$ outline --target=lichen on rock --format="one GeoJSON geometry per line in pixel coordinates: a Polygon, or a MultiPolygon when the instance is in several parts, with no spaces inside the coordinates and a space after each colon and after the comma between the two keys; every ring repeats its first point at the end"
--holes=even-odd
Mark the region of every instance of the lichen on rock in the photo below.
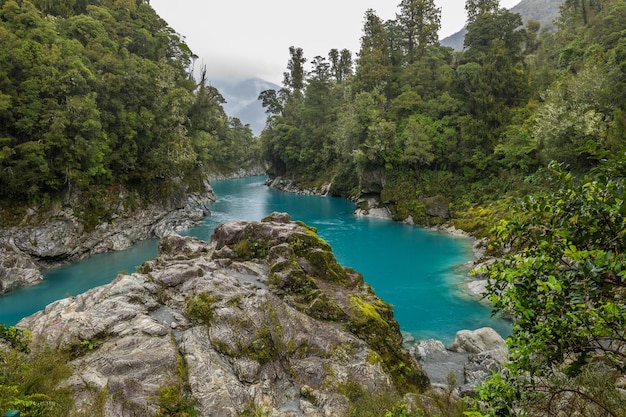
{"type": "Polygon", "coordinates": [[[310,227],[290,219],[286,214],[274,213],[260,222],[233,222],[218,226],[209,243],[170,234],[161,240],[159,256],[141,266],[136,273],[118,276],[112,283],[52,304],[42,311],[21,321],[19,326],[30,330],[35,341],[70,350],[85,344],[91,348],[80,350],[70,364],[75,373],[68,382],[76,394],[78,407],[87,407],[103,395],[103,415],[157,410],[164,398],[195,403],[200,415],[238,416],[252,409],[262,409],[278,416],[350,415],[353,399],[348,391],[372,395],[391,392],[401,394],[424,390],[429,382],[419,365],[402,347],[402,338],[390,306],[378,298],[357,272],[338,264],[329,245],[310,227]]]}

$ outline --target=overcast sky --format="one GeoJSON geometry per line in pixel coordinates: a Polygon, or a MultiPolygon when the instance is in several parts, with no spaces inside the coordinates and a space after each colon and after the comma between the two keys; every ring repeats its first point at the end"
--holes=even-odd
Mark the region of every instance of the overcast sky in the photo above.
{"type": "MultiPolygon", "coordinates": [[[[382,20],[395,19],[400,0],[320,0],[312,1],[292,0],[151,0],[150,4],[171,27],[184,37],[187,44],[199,58],[197,66],[204,62],[209,79],[232,77],[240,78],[257,77],[280,84],[289,58],[289,46],[302,47],[305,57],[309,60],[318,55],[326,57],[330,48],[349,49],[355,56],[359,49],[365,11],[371,7],[382,20]]],[[[440,39],[452,34],[463,28],[465,21],[464,0],[435,0],[435,4],[442,9],[440,39]]],[[[521,0],[501,0],[501,7],[511,8],[521,0]]]]}

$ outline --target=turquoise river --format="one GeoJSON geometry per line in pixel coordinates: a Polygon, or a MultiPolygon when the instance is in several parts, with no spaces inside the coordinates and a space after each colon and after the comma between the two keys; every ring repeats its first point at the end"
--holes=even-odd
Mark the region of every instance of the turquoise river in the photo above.
{"type": "MultiPolygon", "coordinates": [[[[213,182],[213,187],[219,199],[210,206],[212,213],[200,226],[181,233],[207,240],[217,224],[238,219],[259,220],[274,211],[288,212],[294,220],[300,220],[317,228],[318,234],[330,244],[339,262],[358,270],[381,298],[394,306],[394,312],[402,330],[411,334],[417,339],[436,338],[447,344],[451,342],[457,330],[491,326],[505,336],[511,328],[504,320],[491,317],[489,308],[466,295],[463,289],[468,270],[467,263],[473,259],[472,240],[385,220],[353,216],[354,203],[344,199],[291,194],[268,188],[263,183],[264,177],[252,177],[243,179],[213,182]]],[[[78,294],[96,286],[108,283],[121,271],[132,272],[144,261],[156,256],[157,240],[140,243],[125,251],[96,255],[72,265],[48,271],[42,284],[0,296],[0,323],[13,324],[58,299],[78,294]]]]}

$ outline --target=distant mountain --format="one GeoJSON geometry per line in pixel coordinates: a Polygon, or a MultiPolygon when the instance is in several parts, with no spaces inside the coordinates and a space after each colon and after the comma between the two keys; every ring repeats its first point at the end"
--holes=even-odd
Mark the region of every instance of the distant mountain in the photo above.
{"type": "MultiPolygon", "coordinates": [[[[519,13],[522,17],[524,24],[530,19],[540,21],[542,30],[554,30],[554,21],[559,15],[560,7],[564,0],[522,0],[520,3],[510,9],[513,13],[519,13]]],[[[467,32],[466,28],[462,28],[461,30],[439,41],[441,45],[451,47],[456,50],[463,50],[464,36],[467,32]]]]}
{"type": "Polygon", "coordinates": [[[281,87],[273,83],[257,78],[241,79],[237,78],[210,79],[210,84],[218,89],[227,102],[223,107],[228,116],[239,118],[243,124],[249,124],[254,134],[258,136],[264,128],[267,116],[258,98],[260,92],[269,89],[280,89],[281,87]]]}
{"type": "Polygon", "coordinates": [[[450,47],[457,51],[462,50],[464,45],[464,38],[468,30],[464,27],[462,29],[452,35],[440,40],[440,45],[450,47]]]}

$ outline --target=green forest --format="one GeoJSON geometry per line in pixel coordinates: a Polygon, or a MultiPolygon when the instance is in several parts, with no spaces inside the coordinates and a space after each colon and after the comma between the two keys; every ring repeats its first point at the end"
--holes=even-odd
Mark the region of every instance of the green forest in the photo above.
{"type": "MultiPolygon", "coordinates": [[[[547,416],[626,416],[626,107],[626,2],[622,0],[564,0],[559,17],[547,31],[533,19],[523,25],[521,16],[500,7],[498,0],[466,0],[467,30],[463,51],[439,46],[440,10],[432,0],[401,0],[394,20],[384,21],[372,10],[365,11],[360,50],[332,49],[327,55],[307,58],[302,48],[291,46],[282,89],[263,91],[259,97],[267,111],[267,126],[258,140],[241,121],[225,115],[222,95],[208,84],[204,72],[194,79],[196,56],[144,0],[0,0],[0,209],[3,226],[29,207],[47,207],[68,192],[83,194],[85,202],[123,187],[149,200],[199,188],[210,173],[230,171],[262,162],[255,159],[262,153],[271,177],[287,178],[303,189],[331,184],[330,194],[357,199],[366,191],[376,194],[397,220],[413,219],[418,224],[449,223],[486,240],[487,254],[497,259],[482,272],[489,278],[486,297],[494,304],[494,314],[504,313],[512,318],[513,334],[507,339],[510,355],[504,372],[492,375],[472,398],[445,402],[446,417],[547,416]],[[433,215],[428,209],[433,202],[448,209],[445,216],[433,215]]],[[[29,355],[28,337],[16,329],[1,327],[0,406],[21,406],[30,415],[69,415],[73,401],[61,381],[70,373],[58,352],[48,350],[29,355]]],[[[386,409],[354,408],[353,416],[424,417],[425,410],[409,412],[399,396],[386,409]]],[[[181,401],[172,415],[195,415],[192,406],[181,401]]]]}
{"type": "Polygon", "coordinates": [[[626,170],[626,3],[622,0],[565,0],[551,32],[532,19],[523,27],[521,16],[500,7],[498,0],[467,0],[467,31],[463,52],[439,46],[440,11],[431,0],[402,0],[395,20],[382,21],[372,9],[365,13],[360,49],[353,59],[351,51],[332,49],[327,57],[317,56],[308,61],[302,49],[292,46],[282,89],[263,92],[260,96],[268,114],[268,123],[260,139],[270,165],[270,175],[287,178],[306,189],[330,183],[332,195],[359,198],[365,190],[377,193],[397,221],[411,218],[421,225],[452,221],[453,225],[487,239],[487,253],[500,259],[484,272],[489,277],[488,296],[496,313],[504,312],[513,318],[513,334],[507,341],[511,354],[504,374],[496,374],[486,382],[469,410],[448,415],[489,416],[626,416],[626,213],[624,181],[626,170]],[[450,209],[452,220],[429,215],[428,206],[434,201],[450,209]],[[377,178],[379,189],[372,187],[372,178],[377,178]]]}
{"type": "Polygon", "coordinates": [[[268,125],[260,138],[271,167],[270,175],[288,177],[304,188],[331,182],[333,195],[358,197],[372,172],[383,177],[382,200],[388,203],[397,221],[412,216],[417,223],[426,223],[423,198],[444,196],[458,213],[494,200],[495,196],[527,194],[542,184],[537,172],[555,159],[575,173],[586,173],[606,159],[622,158],[625,144],[626,113],[624,16],[624,1],[565,1],[556,31],[543,31],[538,22],[530,21],[523,29],[520,16],[500,7],[498,1],[467,1],[469,19],[463,52],[438,46],[439,10],[432,1],[401,1],[395,21],[383,21],[370,9],[365,14],[360,49],[353,60],[351,51],[333,49],[327,57],[317,56],[308,61],[302,49],[292,46],[282,89],[262,92],[261,97],[268,113],[268,125]]]}
{"type": "Polygon", "coordinates": [[[179,36],[156,13],[145,0],[1,0],[0,5],[0,184],[0,207],[45,206],[67,191],[86,193],[88,197],[99,190],[126,188],[146,199],[163,198],[181,188],[192,190],[202,184],[208,172],[227,172],[250,163],[255,141],[250,129],[237,119],[229,118],[222,109],[224,99],[216,89],[208,85],[204,76],[198,81],[193,78],[195,57],[179,36]]]}

